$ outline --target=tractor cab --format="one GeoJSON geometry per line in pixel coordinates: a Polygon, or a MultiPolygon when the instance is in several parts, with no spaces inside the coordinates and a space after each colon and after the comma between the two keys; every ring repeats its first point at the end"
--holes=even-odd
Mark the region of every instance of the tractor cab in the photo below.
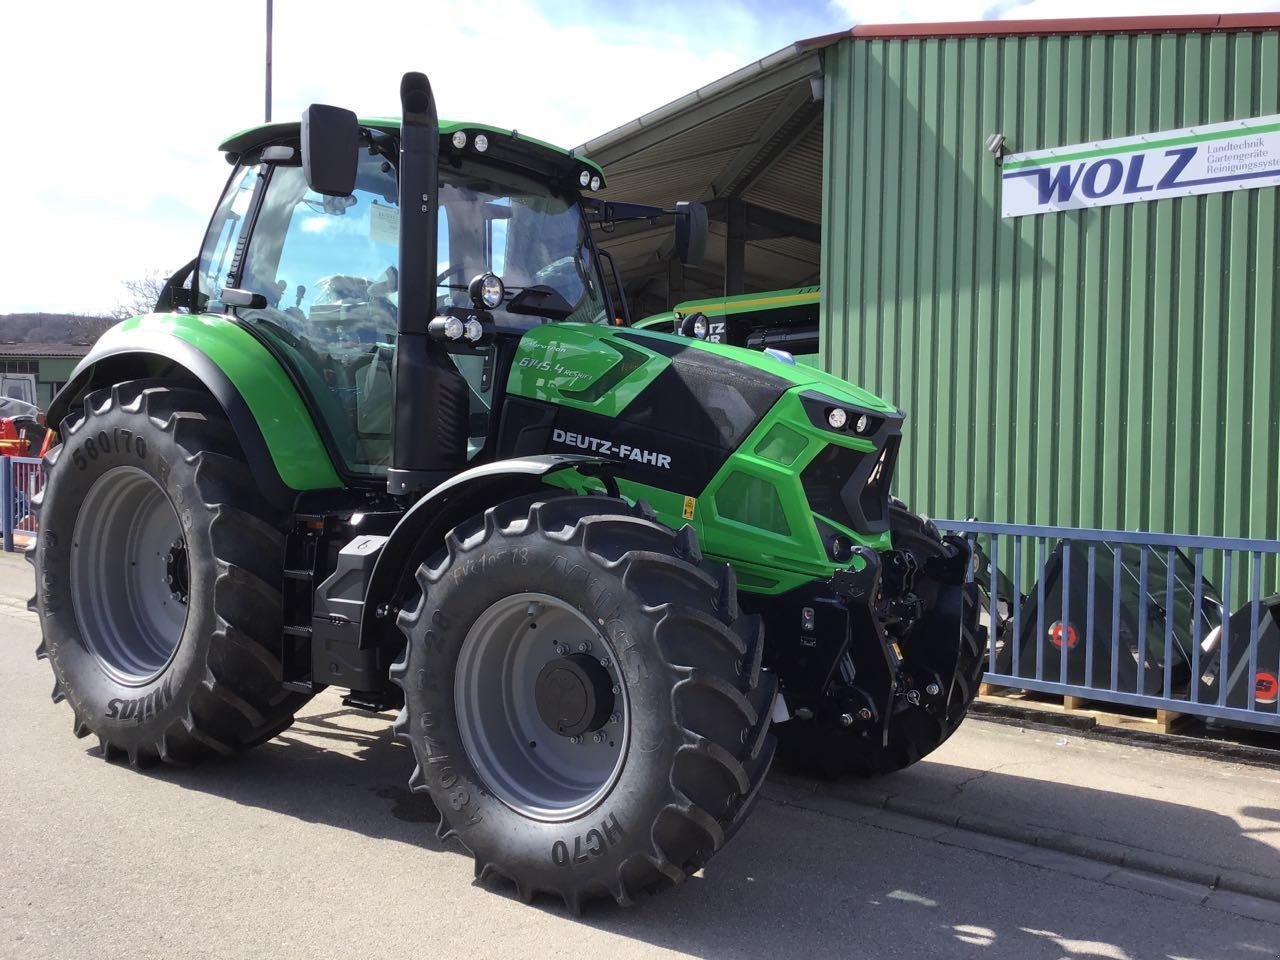
{"type": "MultiPolygon", "coordinates": [[[[273,123],[234,136],[221,145],[235,167],[207,232],[195,273],[193,302],[198,312],[233,313],[296,375],[342,466],[353,476],[385,475],[392,455],[394,357],[400,320],[398,120],[359,120],[354,180],[345,195],[326,195],[309,183],[302,161],[301,124],[273,123]]],[[[465,391],[466,458],[479,456],[489,435],[501,339],[548,321],[610,322],[620,312],[605,284],[591,239],[583,193],[602,185],[603,173],[593,164],[512,132],[479,125],[441,122],[440,133],[434,291],[436,314],[457,320],[440,331],[465,391]]]]}

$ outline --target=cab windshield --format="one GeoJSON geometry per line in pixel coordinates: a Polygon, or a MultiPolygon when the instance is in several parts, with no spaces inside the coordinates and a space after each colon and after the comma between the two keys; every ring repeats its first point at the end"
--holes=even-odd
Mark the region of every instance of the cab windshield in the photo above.
{"type": "MultiPolygon", "coordinates": [[[[586,225],[576,199],[554,195],[546,185],[513,172],[491,168],[469,161],[456,168],[444,166],[439,173],[440,212],[437,257],[439,307],[470,305],[467,287],[471,278],[489,271],[501,278],[510,296],[529,286],[548,287],[558,293],[572,311],[565,319],[586,322],[606,322],[608,318],[603,295],[588,242],[586,225]]],[[[507,314],[506,303],[494,312],[497,325],[518,322],[527,327],[530,319],[507,314]]]]}

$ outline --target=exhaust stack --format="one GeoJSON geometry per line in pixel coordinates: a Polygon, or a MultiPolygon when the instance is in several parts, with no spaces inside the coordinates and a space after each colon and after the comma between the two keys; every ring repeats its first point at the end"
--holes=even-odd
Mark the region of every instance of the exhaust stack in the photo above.
{"type": "Polygon", "coordinates": [[[465,383],[442,345],[428,334],[428,326],[436,311],[439,128],[435,102],[427,76],[412,71],[403,75],[400,92],[402,111],[399,172],[399,290],[397,344],[393,377],[394,397],[392,460],[386,480],[390,494],[410,495],[430,489],[465,467],[469,409],[465,383]]]}

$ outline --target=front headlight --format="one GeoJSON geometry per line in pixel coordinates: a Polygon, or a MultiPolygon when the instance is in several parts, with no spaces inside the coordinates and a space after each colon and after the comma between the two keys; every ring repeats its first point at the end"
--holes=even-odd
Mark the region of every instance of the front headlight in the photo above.
{"type": "Polygon", "coordinates": [[[485,273],[474,278],[469,285],[468,293],[476,306],[492,310],[501,305],[505,296],[505,290],[501,279],[492,273],[485,273]]]}
{"type": "Polygon", "coordinates": [[[708,324],[704,316],[699,316],[694,320],[692,328],[694,336],[699,339],[705,339],[708,331],[708,324]]]}

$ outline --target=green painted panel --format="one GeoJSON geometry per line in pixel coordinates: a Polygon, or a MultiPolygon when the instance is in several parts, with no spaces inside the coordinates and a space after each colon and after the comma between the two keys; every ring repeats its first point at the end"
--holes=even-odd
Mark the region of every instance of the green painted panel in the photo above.
{"type": "Polygon", "coordinates": [[[90,363],[99,355],[124,346],[142,351],[158,349],[165,338],[179,339],[204,354],[227,376],[248,405],[262,433],[283,483],[296,490],[327,489],[343,486],[309,415],[288,375],[260,342],[230,319],[215,315],[151,314],[131,318],[111,328],[98,341],[85,362],[90,363]]]}
{"type": "Polygon", "coordinates": [[[612,336],[609,328],[590,324],[556,323],[533,328],[521,338],[511,369],[508,391],[515,395],[554,403],[610,417],[615,417],[657,376],[671,363],[668,358],[612,336]]]}
{"type": "Polygon", "coordinates": [[[1280,32],[844,40],[826,51],[821,342],[823,367],[903,406],[908,415],[894,492],[933,516],[1280,538],[1280,306],[1277,302],[1280,191],[1275,187],[1010,219],[1000,217],[1000,167],[983,146],[990,133],[1002,132],[1014,152],[1280,113],[1280,32]]]}

